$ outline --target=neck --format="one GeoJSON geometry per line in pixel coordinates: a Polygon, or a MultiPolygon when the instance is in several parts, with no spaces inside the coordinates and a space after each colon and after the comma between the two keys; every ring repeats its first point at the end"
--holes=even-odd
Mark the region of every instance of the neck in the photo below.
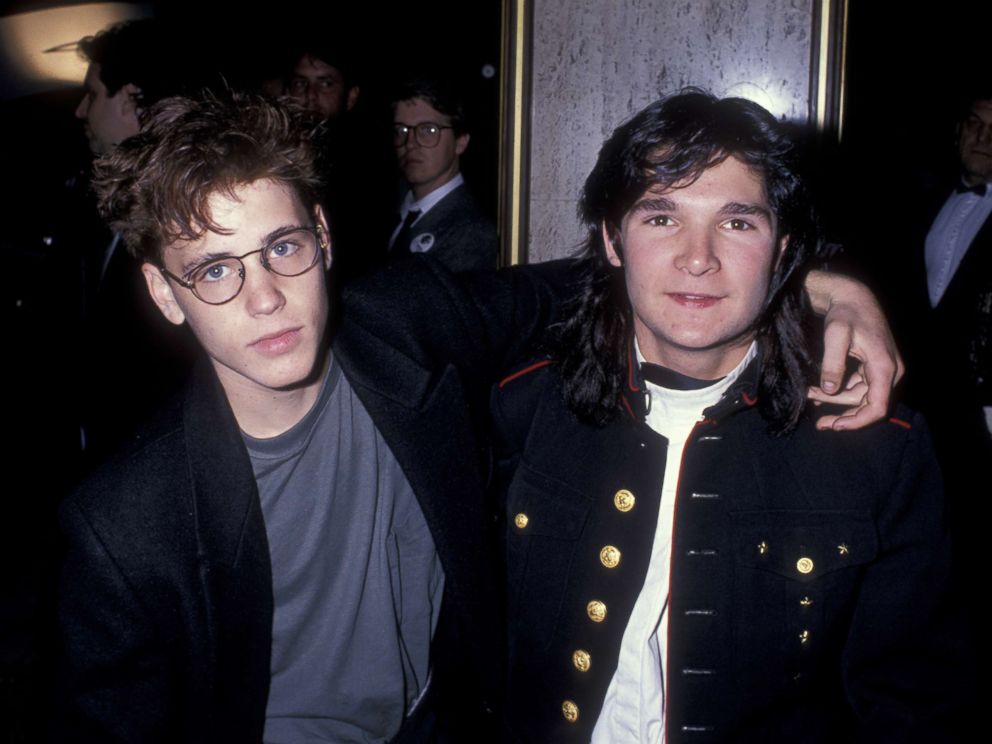
{"type": "Polygon", "coordinates": [[[416,201],[419,201],[433,192],[450,182],[459,172],[457,161],[453,166],[433,180],[427,183],[412,185],[412,191],[416,201]]]}
{"type": "Polygon", "coordinates": [[[233,375],[229,370],[217,370],[220,381],[239,427],[245,434],[258,439],[272,438],[286,432],[301,420],[312,408],[319,394],[328,366],[328,361],[325,354],[325,359],[308,379],[300,385],[287,389],[275,389],[265,388],[240,376],[233,375]]]}
{"type": "Polygon", "coordinates": [[[726,376],[736,368],[748,353],[754,337],[749,336],[732,345],[706,350],[684,349],[667,345],[663,347],[655,343],[653,336],[646,344],[635,331],[640,351],[645,361],[662,366],[686,376],[699,380],[718,380],[726,376]]]}

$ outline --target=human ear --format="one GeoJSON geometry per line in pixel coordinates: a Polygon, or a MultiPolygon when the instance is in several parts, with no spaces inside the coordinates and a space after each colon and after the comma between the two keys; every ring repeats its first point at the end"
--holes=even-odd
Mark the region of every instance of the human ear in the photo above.
{"type": "Polygon", "coordinates": [[[325,270],[329,270],[333,262],[332,249],[327,219],[321,206],[317,204],[314,209],[314,216],[317,233],[318,244],[323,254],[323,261],[325,270]]]}
{"type": "Polygon", "coordinates": [[[457,136],[455,142],[456,143],[455,152],[458,155],[462,155],[466,150],[471,136],[467,133],[462,134],[457,136]]]}
{"type": "Polygon", "coordinates": [[[351,111],[356,104],[360,94],[360,86],[353,86],[348,89],[346,96],[346,110],[351,111]]]}
{"type": "Polygon", "coordinates": [[[777,251],[775,257],[774,265],[777,266],[782,259],[789,242],[790,237],[787,233],[779,239],[777,251]]]}
{"type": "Polygon", "coordinates": [[[145,261],[141,267],[148,289],[153,301],[168,321],[176,325],[181,325],[185,320],[185,315],[175,298],[172,287],[159,268],[145,261]]]}
{"type": "Polygon", "coordinates": [[[601,226],[603,241],[608,262],[613,266],[618,268],[622,266],[622,258],[619,249],[614,245],[614,241],[604,220],[601,226]]]}

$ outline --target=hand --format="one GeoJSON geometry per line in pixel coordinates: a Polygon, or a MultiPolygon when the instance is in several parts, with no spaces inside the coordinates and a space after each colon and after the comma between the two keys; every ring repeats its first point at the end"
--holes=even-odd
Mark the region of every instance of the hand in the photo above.
{"type": "Polygon", "coordinates": [[[840,414],[822,416],[817,422],[817,428],[839,430],[861,428],[884,417],[888,409],[891,390],[903,375],[904,366],[884,314],[870,290],[858,281],[842,276],[819,271],[810,271],[805,285],[814,309],[825,316],[824,350],[819,387],[810,387],[809,398],[815,402],[837,403],[850,406],[840,414]],[[857,373],[844,381],[848,355],[859,361],[857,373]]]}

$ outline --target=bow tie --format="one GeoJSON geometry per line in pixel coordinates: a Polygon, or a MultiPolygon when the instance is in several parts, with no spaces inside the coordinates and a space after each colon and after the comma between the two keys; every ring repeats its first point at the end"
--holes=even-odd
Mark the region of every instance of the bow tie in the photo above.
{"type": "Polygon", "coordinates": [[[988,185],[983,183],[972,186],[969,186],[962,183],[955,188],[955,193],[958,194],[972,193],[980,197],[984,197],[987,193],[988,185]]]}

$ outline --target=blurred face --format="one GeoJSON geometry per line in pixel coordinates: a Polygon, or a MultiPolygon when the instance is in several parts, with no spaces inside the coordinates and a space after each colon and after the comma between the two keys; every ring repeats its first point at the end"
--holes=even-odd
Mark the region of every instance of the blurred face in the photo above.
{"type": "Polygon", "coordinates": [[[992,182],[992,100],[981,100],[974,103],[969,114],[961,124],[958,146],[965,181],[969,186],[992,182]]]}
{"type": "Polygon", "coordinates": [[[301,58],[294,69],[289,85],[289,95],[298,101],[308,109],[317,113],[326,119],[334,118],[353,108],[358,98],[359,90],[357,86],[348,87],[343,76],[338,69],[308,54],[301,58]]]}
{"type": "Polygon", "coordinates": [[[100,65],[92,62],[87,71],[84,82],[84,95],[75,112],[75,117],[85,122],[85,131],[93,154],[98,156],[110,151],[119,142],[137,133],[140,129],[134,96],[138,88],[129,84],[124,86],[112,96],[108,96],[106,87],[99,77],[100,65]]]}
{"type": "Polygon", "coordinates": [[[168,272],[184,279],[207,260],[240,255],[272,244],[294,228],[316,226],[321,227],[323,261],[299,276],[282,277],[263,269],[258,253],[245,258],[245,281],[239,294],[224,305],[210,305],[196,298],[191,291],[167,278],[149,262],[141,267],[153,298],[167,319],[176,324],[186,321],[208,355],[228,396],[250,393],[263,394],[314,384],[309,380],[325,357],[324,335],[328,317],[328,300],[324,270],[331,265],[326,223],[320,208],[309,214],[291,188],[265,179],[236,189],[234,198],[218,192],[208,201],[212,216],[228,235],[208,231],[195,241],[177,241],[165,247],[162,258],[168,272]]]}
{"type": "Polygon", "coordinates": [[[681,188],[650,188],[624,217],[617,242],[610,239],[604,226],[608,260],[615,266],[622,266],[633,311],[635,334],[640,349],[646,360],[698,378],[713,379],[726,375],[741,361],[754,337],[753,325],[765,303],[772,271],[787,239],[777,239],[777,221],[766,196],[763,180],[736,158],[731,158],[705,171],[695,182],[681,188]]]}
{"type": "Polygon", "coordinates": [[[421,97],[396,103],[394,110],[394,124],[403,125],[412,129],[423,123],[431,123],[442,127],[438,144],[432,147],[423,147],[418,143],[414,131],[410,132],[405,142],[396,146],[396,153],[401,170],[410,184],[416,198],[420,199],[451,180],[459,171],[459,157],[467,148],[469,137],[467,133],[455,137],[450,118],[438,111],[421,97]]]}

